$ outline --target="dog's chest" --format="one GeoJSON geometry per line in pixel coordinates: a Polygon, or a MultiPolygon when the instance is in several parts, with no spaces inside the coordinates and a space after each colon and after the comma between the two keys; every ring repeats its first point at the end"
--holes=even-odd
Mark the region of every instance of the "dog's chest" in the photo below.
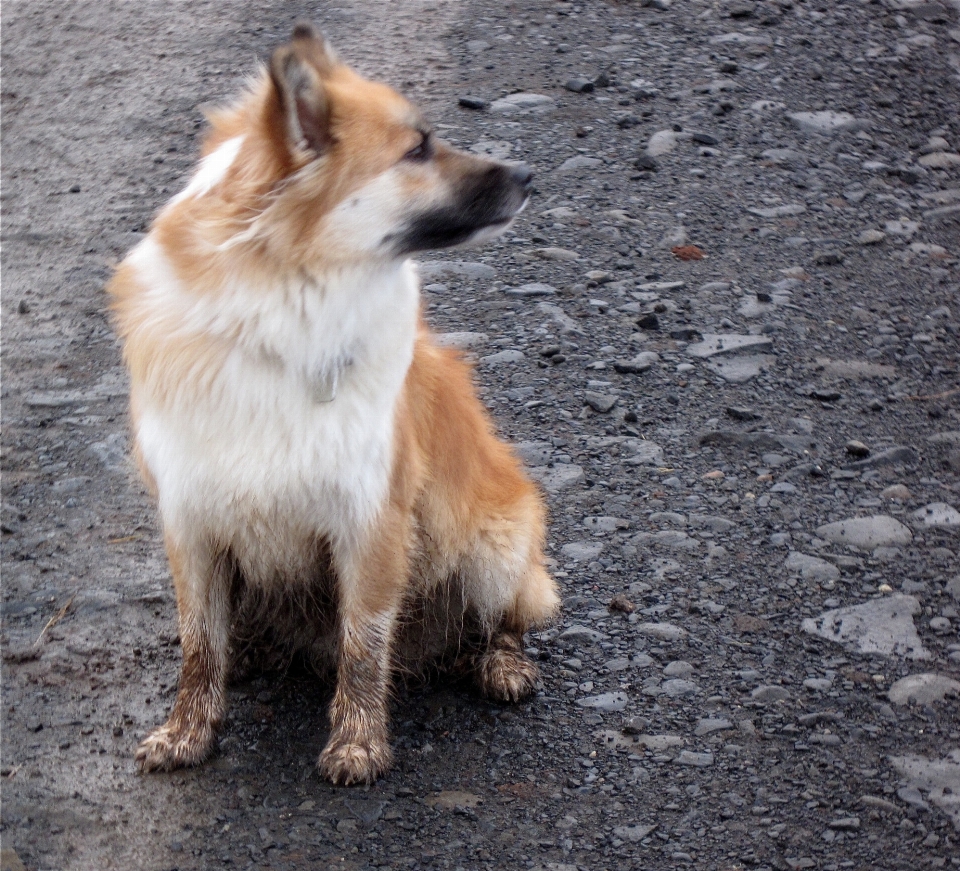
{"type": "Polygon", "coordinates": [[[202,387],[188,383],[164,397],[150,395],[149,385],[133,385],[141,411],[136,436],[142,455],[156,481],[165,524],[203,529],[244,549],[252,541],[261,553],[267,541],[279,550],[298,548],[315,536],[339,537],[374,520],[388,492],[392,463],[396,404],[412,357],[417,315],[417,293],[414,277],[406,270],[386,281],[328,288],[323,299],[306,298],[253,312],[221,302],[215,313],[193,303],[184,307],[181,330],[203,336],[205,331],[229,329],[238,339],[213,378],[202,387]]]}

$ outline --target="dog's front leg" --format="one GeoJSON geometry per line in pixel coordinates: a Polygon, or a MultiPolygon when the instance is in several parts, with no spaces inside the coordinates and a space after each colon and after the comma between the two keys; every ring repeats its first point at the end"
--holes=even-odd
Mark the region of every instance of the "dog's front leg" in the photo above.
{"type": "Polygon", "coordinates": [[[183,659],[177,697],[167,722],[149,735],[138,748],[135,759],[141,771],[169,770],[199,764],[209,755],[216,739],[216,732],[224,715],[230,620],[229,571],[225,561],[201,547],[178,546],[168,534],[166,543],[177,596],[180,635],[183,659]]]}
{"type": "Polygon", "coordinates": [[[363,544],[345,548],[334,559],[338,577],[339,646],[336,689],[330,708],[331,730],[329,740],[319,759],[321,774],[335,784],[372,783],[389,768],[392,760],[387,708],[395,627],[409,569],[406,525],[398,515],[384,520],[363,544]]]}

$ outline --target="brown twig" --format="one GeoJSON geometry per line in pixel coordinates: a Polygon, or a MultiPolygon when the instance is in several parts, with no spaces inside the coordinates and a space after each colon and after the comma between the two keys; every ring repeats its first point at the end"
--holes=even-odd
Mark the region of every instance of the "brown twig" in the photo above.
{"type": "Polygon", "coordinates": [[[38,637],[34,643],[35,647],[39,645],[48,629],[56,625],[66,614],[75,598],[75,593],[59,611],[48,620],[38,637]]]}
{"type": "Polygon", "coordinates": [[[913,395],[906,397],[912,401],[922,401],[942,399],[947,398],[953,395],[960,393],[960,387],[958,387],[935,394],[921,395],[913,395]]]}

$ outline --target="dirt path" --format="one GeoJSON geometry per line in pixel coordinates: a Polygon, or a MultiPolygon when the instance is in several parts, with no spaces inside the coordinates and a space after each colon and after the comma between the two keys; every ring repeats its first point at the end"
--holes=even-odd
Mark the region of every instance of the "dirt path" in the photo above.
{"type": "Polygon", "coordinates": [[[531,2],[149,3],[11,0],[3,5],[3,649],[2,842],[32,871],[126,869],[609,868],[957,868],[960,770],[958,608],[960,380],[960,222],[960,23],[953,3],[531,2]],[[464,147],[529,161],[538,171],[538,195],[512,233],[492,247],[439,259],[425,269],[425,305],[434,325],[479,358],[477,379],[498,421],[547,488],[553,515],[551,552],[566,602],[558,627],[528,641],[544,665],[539,698],[515,711],[485,704],[455,686],[399,692],[395,713],[397,770],[371,790],[335,790],[317,780],[314,763],[325,738],[325,688],[309,677],[263,678],[236,688],[219,756],[200,770],[145,778],[134,775],[133,748],[171,705],[179,666],[174,603],[154,510],[127,463],[125,380],[102,294],[111,266],[140,239],[154,210],[179,189],[194,162],[201,104],[227,98],[302,16],[319,21],[346,59],[418,99],[443,135],[464,147]],[[874,539],[852,549],[827,524],[881,514],[903,527],[868,520],[874,539]],[[832,611],[867,607],[844,617],[867,638],[829,638],[832,611]],[[799,112],[843,112],[834,131],[814,133],[799,112]],[[920,673],[936,675],[921,705],[900,680],[920,673]],[[883,655],[868,646],[893,625],[900,647],[883,655]],[[518,91],[542,96],[532,109],[493,102],[518,91]],[[466,94],[493,104],[478,113],[457,107],[466,94]],[[583,94],[563,87],[576,75],[598,83],[583,94]],[[688,244],[708,257],[683,260],[670,250],[688,244]]]}

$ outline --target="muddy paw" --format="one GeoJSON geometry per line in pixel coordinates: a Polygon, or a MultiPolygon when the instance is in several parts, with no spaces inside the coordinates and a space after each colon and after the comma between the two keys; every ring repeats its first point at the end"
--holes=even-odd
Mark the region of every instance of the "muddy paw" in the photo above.
{"type": "Polygon", "coordinates": [[[173,727],[168,723],[152,732],[139,746],[136,753],[136,763],[142,773],[157,771],[170,771],[178,768],[193,766],[203,762],[209,755],[214,745],[215,735],[212,727],[202,727],[191,729],[173,727]]]}
{"type": "Polygon", "coordinates": [[[490,649],[480,656],[476,666],[476,680],[483,695],[494,700],[509,702],[517,702],[528,696],[533,692],[538,675],[537,666],[525,655],[518,651],[499,649],[490,649]]]}
{"type": "Polygon", "coordinates": [[[389,769],[392,759],[392,754],[388,744],[384,742],[354,743],[331,743],[321,753],[318,764],[323,777],[336,785],[346,786],[360,783],[371,784],[389,769]]]}

